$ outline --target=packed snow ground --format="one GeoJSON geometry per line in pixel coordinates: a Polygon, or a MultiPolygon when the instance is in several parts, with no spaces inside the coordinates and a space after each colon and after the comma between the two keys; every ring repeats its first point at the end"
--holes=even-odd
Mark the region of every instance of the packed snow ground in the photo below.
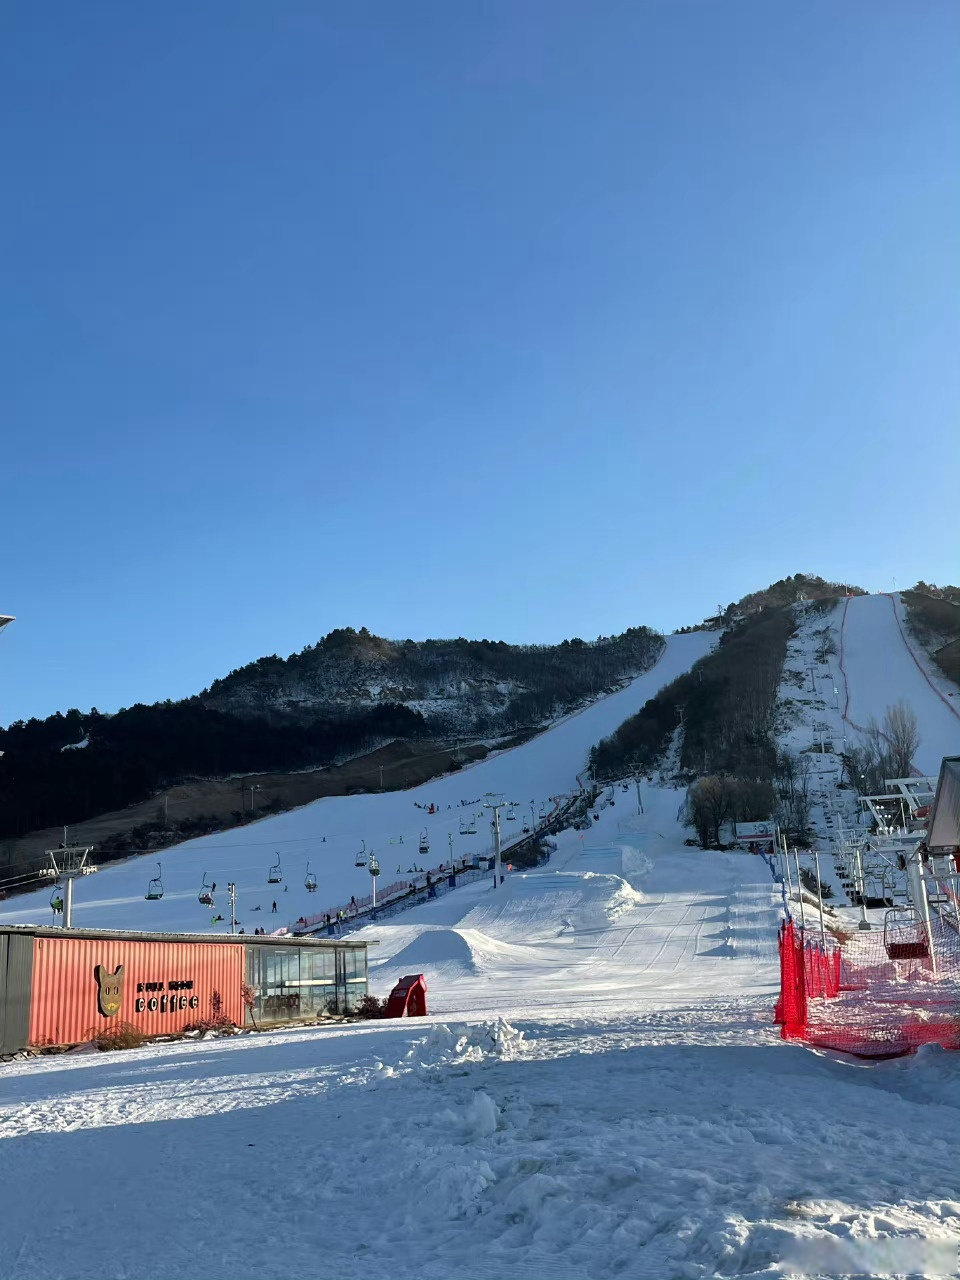
{"type": "MultiPolygon", "coordinates": [[[[490,848],[489,814],[482,810],[482,795],[494,790],[517,802],[514,820],[502,811],[504,840],[520,833],[523,819],[552,808],[551,797],[575,792],[590,748],[643,706],[659,689],[685,671],[717,642],[715,632],[670,636],[658,663],[623,689],[566,718],[530,742],[416,788],[399,792],[323,799],[287,813],[151,854],[112,864],[76,886],[74,924],[81,927],[212,932],[211,916],[222,913],[228,918],[219,931],[229,931],[229,909],[224,892],[230,880],[238,886],[238,920],[250,932],[258,925],[276,927],[370,894],[370,875],[353,864],[362,842],[380,858],[381,886],[402,878],[413,865],[431,866],[490,848]],[[197,902],[203,873],[218,886],[214,911],[197,902]],[[161,862],[164,894],[160,901],[144,901],[149,881],[161,862]],[[284,883],[270,886],[267,873],[279,853],[284,883]],[[476,835],[460,834],[461,819],[476,814],[476,835]],[[319,883],[316,893],[308,893],[304,883],[308,862],[319,883]],[[431,852],[422,856],[417,848],[422,830],[427,831],[431,852]],[[439,810],[431,816],[426,811],[432,802],[439,810]]],[[[16,897],[0,905],[0,923],[51,923],[50,890],[16,897]]]]}
{"type": "Polygon", "coordinates": [[[748,854],[706,854],[685,847],[676,816],[680,794],[650,787],[640,816],[632,793],[620,793],[590,834],[564,833],[550,865],[493,887],[488,879],[379,925],[372,987],[383,995],[399,971],[426,972],[432,1013],[427,1019],[296,1030],[103,1055],[84,1053],[12,1064],[0,1072],[0,1143],[6,1210],[0,1248],[0,1277],[282,1278],[330,1274],[350,1280],[524,1276],[557,1278],[953,1274],[960,1235],[960,1104],[951,1055],[935,1053],[865,1067],[780,1043],[769,1020],[776,986],[777,899],[765,862],[748,854]]]}

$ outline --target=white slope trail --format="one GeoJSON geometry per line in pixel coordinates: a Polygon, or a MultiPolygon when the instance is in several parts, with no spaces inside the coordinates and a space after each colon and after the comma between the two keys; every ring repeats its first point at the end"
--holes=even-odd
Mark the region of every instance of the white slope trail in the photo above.
{"type": "Polygon", "coordinates": [[[498,891],[487,880],[415,909],[392,922],[376,923],[358,935],[379,941],[372,955],[371,986],[384,995],[402,973],[425,973],[437,1014],[477,1017],[497,1012],[509,1017],[557,1009],[604,1017],[644,1004],[658,1006],[737,997],[743,992],[772,997],[777,983],[776,901],[767,864],[750,854],[706,854],[686,847],[675,816],[683,793],[645,787],[644,815],[637,815],[634,793],[615,792],[620,805],[603,810],[600,823],[583,837],[572,831],[561,833],[558,850],[543,869],[509,876],[498,891]]]}
{"type": "MultiPolygon", "coordinates": [[[[645,702],[711,649],[716,633],[696,632],[667,638],[663,654],[654,667],[617,692],[568,717],[526,744],[406,792],[326,798],[285,814],[103,868],[95,877],[78,883],[74,920],[78,927],[210,931],[213,912],[197,902],[202,875],[217,883],[216,912],[230,915],[224,892],[230,880],[238,886],[238,919],[248,931],[259,925],[273,928],[370,894],[370,876],[353,862],[362,841],[377,853],[382,870],[380,887],[403,877],[414,863],[426,867],[489,848],[489,815],[482,810],[481,797],[492,790],[518,802],[513,822],[503,813],[505,839],[519,832],[523,817],[551,806],[550,796],[575,792],[590,748],[643,706],[645,702]],[[160,860],[165,894],[161,901],[147,902],[143,896],[160,860]],[[284,878],[281,885],[268,885],[268,869],[279,852],[284,878]],[[304,884],[307,862],[320,883],[316,893],[308,893],[304,884]],[[460,834],[461,819],[476,813],[476,835],[460,834]],[[426,829],[431,849],[425,856],[418,852],[420,834],[426,829]],[[424,811],[432,802],[438,810],[431,816],[424,811]]],[[[49,891],[10,899],[0,912],[1,923],[50,923],[49,891]]]]}
{"type": "Polygon", "coordinates": [[[771,1022],[777,968],[775,895],[764,863],[754,856],[699,853],[684,847],[676,793],[645,787],[643,816],[623,792],[584,841],[567,832],[550,866],[495,890],[489,884],[460,889],[383,929],[375,985],[385,986],[393,963],[427,972],[433,1013],[425,1019],[291,1030],[285,1033],[37,1059],[0,1068],[0,1158],[6,1175],[0,1277],[154,1280],[275,1280],[329,1274],[345,1280],[485,1280],[508,1276],[570,1280],[711,1280],[717,1276],[950,1275],[960,1238],[959,1103],[951,1054],[925,1052],[913,1060],[862,1066],[781,1043],[771,1022]],[[59,1192],[52,1212],[49,1191],[53,1168],[59,1192]]]}
{"type": "Polygon", "coordinates": [[[849,597],[845,604],[841,624],[841,660],[847,695],[846,715],[851,724],[864,727],[872,715],[880,723],[888,707],[900,700],[905,701],[917,714],[920,742],[913,764],[925,775],[937,775],[942,756],[960,752],[960,708],[952,708],[947,688],[937,689],[935,677],[928,679],[921,667],[925,660],[919,654],[917,659],[901,631],[893,598],[888,595],[849,597]]]}

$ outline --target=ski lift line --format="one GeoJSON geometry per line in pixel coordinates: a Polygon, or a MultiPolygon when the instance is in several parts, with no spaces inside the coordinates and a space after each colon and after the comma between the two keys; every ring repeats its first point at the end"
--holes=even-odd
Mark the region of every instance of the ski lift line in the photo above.
{"type": "Polygon", "coordinates": [[[45,883],[45,879],[41,874],[39,870],[33,872],[23,873],[5,880],[0,880],[0,889],[11,887],[22,886],[34,882],[41,886],[45,883]]]}
{"type": "MultiPolygon", "coordinates": [[[[209,844],[203,846],[203,852],[216,853],[220,851],[249,850],[297,844],[315,844],[322,840],[332,845],[336,841],[350,842],[355,837],[338,833],[328,841],[322,832],[312,835],[279,839],[209,844]]],[[[0,880],[0,889],[33,883],[43,883],[39,870],[27,871],[0,880]]],[[[126,862],[131,856],[144,855],[158,852],[157,847],[141,847],[143,848],[126,849],[115,859],[107,859],[107,861],[126,862]]],[[[205,837],[193,837],[177,844],[163,846],[160,851],[165,853],[183,852],[188,844],[205,837]]]]}
{"type": "MultiPolygon", "coordinates": [[[[314,844],[321,841],[331,844],[335,841],[353,842],[358,838],[352,834],[339,832],[329,838],[321,832],[315,835],[258,841],[209,844],[204,846],[203,851],[213,853],[223,850],[270,848],[294,844],[314,844]]],[[[132,855],[142,855],[159,852],[155,846],[141,848],[125,849],[116,861],[126,860],[132,855]]],[[[161,852],[179,852],[184,850],[186,845],[207,838],[199,835],[175,844],[163,846],[161,852]]],[[[23,879],[35,878],[38,873],[23,873],[23,879]]],[[[446,810],[438,811],[434,816],[446,815],[446,810]]],[[[0,886],[8,882],[0,881],[0,886]]],[[[343,797],[324,797],[328,798],[345,798],[343,797]]],[[[456,811],[451,809],[451,815],[456,811]]],[[[270,815],[275,817],[284,815],[270,815]]]]}

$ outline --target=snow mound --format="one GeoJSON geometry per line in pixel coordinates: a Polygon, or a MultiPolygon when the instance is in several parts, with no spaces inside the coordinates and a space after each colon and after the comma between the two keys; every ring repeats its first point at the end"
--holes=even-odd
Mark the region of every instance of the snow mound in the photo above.
{"type": "Polygon", "coordinates": [[[524,1054],[529,1046],[524,1033],[503,1019],[481,1024],[436,1024],[427,1035],[413,1043],[404,1056],[403,1065],[414,1070],[430,1071],[438,1068],[480,1063],[492,1058],[508,1061],[516,1060],[524,1054]]]}
{"type": "MultiPolygon", "coordinates": [[[[628,881],[619,876],[606,876],[609,883],[609,896],[605,905],[605,910],[608,918],[611,922],[616,920],[627,911],[643,904],[646,900],[643,894],[632,886],[628,881]]],[[[587,873],[586,879],[595,878],[595,873],[587,873]]]]}
{"type": "Polygon", "coordinates": [[[425,926],[415,938],[389,959],[390,970],[401,970],[405,973],[414,973],[441,968],[464,976],[477,974],[480,968],[472,946],[462,934],[454,928],[439,926],[435,927],[425,926]]]}

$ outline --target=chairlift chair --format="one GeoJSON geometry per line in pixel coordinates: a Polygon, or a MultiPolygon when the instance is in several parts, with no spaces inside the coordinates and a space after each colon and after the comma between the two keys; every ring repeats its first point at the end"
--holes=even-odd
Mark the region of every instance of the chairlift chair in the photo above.
{"type": "Polygon", "coordinates": [[[516,814],[513,806],[511,805],[508,810],[506,815],[507,821],[516,821],[516,814]]]}
{"type": "Polygon", "coordinates": [[[145,899],[152,901],[161,899],[163,897],[162,866],[158,861],[158,875],[149,881],[148,889],[145,895],[145,899]]]}
{"type": "Polygon", "coordinates": [[[427,831],[425,828],[421,833],[419,844],[419,854],[424,855],[429,853],[429,840],[427,831]]]}
{"type": "Polygon", "coordinates": [[[926,958],[929,954],[929,945],[925,925],[918,911],[913,907],[893,907],[886,911],[884,919],[884,944],[888,957],[894,961],[926,958]]]}
{"type": "Polygon", "coordinates": [[[524,819],[522,826],[522,834],[530,834],[530,827],[528,822],[524,819]]]}
{"type": "Polygon", "coordinates": [[[469,833],[469,824],[467,819],[461,818],[459,824],[460,834],[465,835],[469,833]]]}
{"type": "Polygon", "coordinates": [[[317,878],[310,870],[310,864],[308,860],[304,883],[305,888],[309,892],[315,892],[317,888],[317,878]]]}
{"type": "Polygon", "coordinates": [[[365,848],[365,841],[361,840],[361,848],[357,853],[355,857],[355,866],[358,868],[364,868],[367,864],[367,856],[365,848]]]}
{"type": "Polygon", "coordinates": [[[274,884],[281,883],[283,879],[279,852],[276,856],[276,862],[270,868],[268,874],[268,884],[274,884]]]}
{"type": "Polygon", "coordinates": [[[50,906],[55,915],[63,913],[63,887],[57,883],[53,888],[50,898],[50,906]]]}
{"type": "Polygon", "coordinates": [[[214,902],[212,892],[212,887],[208,880],[204,871],[201,887],[198,894],[198,900],[201,905],[208,906],[212,906],[214,902]]]}

